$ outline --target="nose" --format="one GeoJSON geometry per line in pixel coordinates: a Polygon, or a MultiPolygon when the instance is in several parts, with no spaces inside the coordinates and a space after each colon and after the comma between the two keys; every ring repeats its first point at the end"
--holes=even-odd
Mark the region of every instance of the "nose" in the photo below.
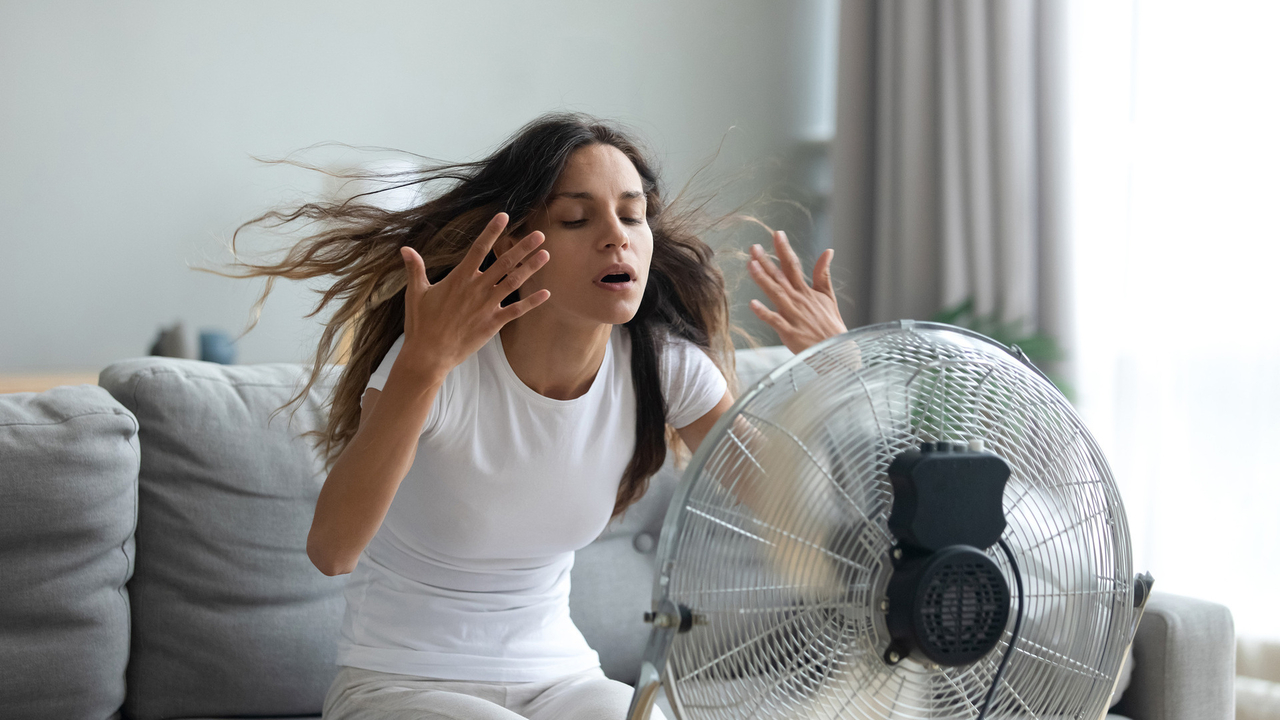
{"type": "Polygon", "coordinates": [[[605,227],[599,244],[602,249],[608,249],[613,248],[624,249],[628,248],[630,239],[626,228],[623,224],[621,218],[614,217],[605,227]]]}

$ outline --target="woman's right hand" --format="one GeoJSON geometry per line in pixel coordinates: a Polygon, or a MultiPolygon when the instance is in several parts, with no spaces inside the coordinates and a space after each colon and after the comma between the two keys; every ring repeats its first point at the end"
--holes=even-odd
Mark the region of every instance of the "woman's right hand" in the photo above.
{"type": "Polygon", "coordinates": [[[421,429],[447,373],[486,343],[504,325],[545,301],[550,293],[544,289],[504,308],[500,300],[515,290],[549,259],[547,251],[538,249],[544,238],[540,232],[532,233],[503,253],[491,267],[481,273],[479,266],[506,227],[508,216],[500,212],[484,229],[459,265],[437,284],[428,282],[422,257],[409,247],[401,250],[407,273],[405,342],[383,389],[389,392],[374,391],[361,412],[359,429],[338,457],[320,492],[307,542],[307,552],[315,566],[327,575],[348,574],[380,527],[400,485],[415,460],[421,429]]]}
{"type": "Polygon", "coordinates": [[[505,324],[523,315],[549,298],[550,292],[544,289],[505,307],[499,303],[549,260],[549,252],[537,248],[545,239],[541,232],[534,231],[501,254],[489,268],[481,272],[480,265],[508,224],[508,214],[499,212],[486,226],[461,262],[445,278],[434,284],[428,280],[421,256],[410,247],[400,248],[407,275],[405,299],[405,342],[400,356],[437,381],[485,344],[505,324]]]}

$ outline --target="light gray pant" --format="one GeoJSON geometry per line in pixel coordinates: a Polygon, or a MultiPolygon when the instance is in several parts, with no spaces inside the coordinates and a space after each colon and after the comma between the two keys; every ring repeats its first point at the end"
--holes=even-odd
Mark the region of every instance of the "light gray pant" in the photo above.
{"type": "MultiPolygon", "coordinates": [[[[541,720],[624,720],[632,695],[632,687],[609,679],[597,668],[545,682],[519,683],[449,681],[386,673],[343,666],[330,688],[324,706],[323,715],[326,720],[541,720]]],[[[662,712],[655,707],[650,720],[665,720],[662,712]]]]}

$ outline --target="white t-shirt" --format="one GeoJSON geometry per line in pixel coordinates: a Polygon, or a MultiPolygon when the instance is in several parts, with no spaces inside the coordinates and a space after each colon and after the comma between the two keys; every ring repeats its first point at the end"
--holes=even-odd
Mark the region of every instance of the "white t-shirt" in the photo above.
{"type": "MultiPolygon", "coordinates": [[[[630,366],[630,339],[624,327],[615,325],[600,368],[588,392],[573,400],[556,400],[538,394],[523,383],[509,365],[498,335],[447,375],[425,423],[413,465],[402,483],[378,532],[361,555],[345,589],[347,605],[338,651],[338,664],[385,672],[451,680],[518,682],[542,681],[598,666],[598,658],[569,618],[568,600],[574,553],[600,535],[610,518],[621,478],[634,450],[636,405],[630,366]]],[[[688,341],[672,339],[659,363],[669,425],[685,427],[713,408],[726,392],[726,381],[707,355],[688,341]]],[[[400,337],[369,380],[368,387],[382,389],[403,341],[400,337]]]]}

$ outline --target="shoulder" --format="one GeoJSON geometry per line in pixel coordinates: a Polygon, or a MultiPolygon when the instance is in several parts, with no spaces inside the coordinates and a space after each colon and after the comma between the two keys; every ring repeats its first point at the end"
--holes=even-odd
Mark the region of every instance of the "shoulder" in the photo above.
{"type": "Polygon", "coordinates": [[[667,333],[663,341],[659,361],[660,370],[664,375],[669,374],[676,375],[689,372],[707,373],[708,372],[720,373],[706,350],[690,340],[672,333],[667,333]]]}
{"type": "Polygon", "coordinates": [[[390,374],[391,369],[404,344],[404,337],[402,333],[394,342],[382,359],[374,369],[366,383],[366,389],[382,390],[390,374]]]}
{"type": "Polygon", "coordinates": [[[722,373],[703,348],[685,338],[668,334],[659,361],[659,368],[669,423],[678,428],[684,427],[701,417],[721,400],[727,391],[727,383],[722,373]]]}
{"type": "MultiPolygon", "coordinates": [[[[664,330],[658,343],[657,361],[659,372],[664,383],[678,382],[687,373],[706,374],[720,374],[719,370],[711,359],[706,350],[688,339],[668,331],[664,330]]],[[[620,365],[629,365],[633,350],[630,333],[625,326],[617,325],[610,339],[614,362],[620,365]]]]}

